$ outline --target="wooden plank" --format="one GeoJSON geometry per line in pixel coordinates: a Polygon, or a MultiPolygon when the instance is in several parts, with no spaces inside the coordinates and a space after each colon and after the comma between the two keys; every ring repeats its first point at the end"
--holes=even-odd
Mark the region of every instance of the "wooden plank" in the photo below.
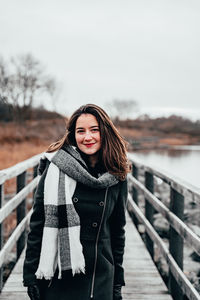
{"type": "Polygon", "coordinates": [[[129,216],[127,216],[126,235],[126,243],[124,259],[125,277],[126,286],[123,289],[123,300],[137,299],[140,300],[153,300],[151,299],[160,300],[170,300],[172,299],[168,292],[167,288],[161,278],[140,236],[132,222],[129,216]]]}
{"type": "Polygon", "coordinates": [[[2,292],[1,296],[0,294],[0,299],[3,300],[30,300],[30,299],[27,294],[26,292],[16,292],[12,293],[8,292],[2,292]]]}
{"type": "Polygon", "coordinates": [[[163,295],[159,294],[161,295],[153,295],[153,297],[152,299],[152,295],[144,294],[143,295],[141,294],[134,293],[134,296],[131,292],[130,294],[126,294],[123,298],[123,300],[134,300],[132,299],[137,300],[166,300],[166,296],[165,294],[163,295]]]}
{"type": "Polygon", "coordinates": [[[5,284],[5,285],[1,294],[0,295],[0,299],[3,300],[30,300],[27,294],[27,288],[23,286],[22,272],[24,260],[25,252],[25,250],[24,250],[21,255],[17,263],[7,281],[5,284]]]}

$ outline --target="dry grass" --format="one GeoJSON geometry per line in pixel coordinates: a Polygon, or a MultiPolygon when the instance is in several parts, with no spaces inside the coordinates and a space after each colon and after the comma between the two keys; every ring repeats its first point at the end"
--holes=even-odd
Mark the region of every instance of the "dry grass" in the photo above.
{"type": "Polygon", "coordinates": [[[14,165],[19,162],[29,158],[33,156],[46,150],[46,149],[49,144],[50,143],[44,142],[40,142],[39,144],[35,144],[28,142],[21,142],[23,143],[4,144],[1,146],[0,153],[0,168],[2,169],[7,168],[14,165]]]}
{"type": "Polygon", "coordinates": [[[21,124],[13,123],[15,122],[7,123],[3,123],[5,122],[0,123],[0,140],[1,144],[13,144],[17,143],[28,142],[33,143],[38,145],[43,141],[50,143],[60,138],[64,134],[65,130],[65,119],[54,119],[52,120],[35,120],[27,121],[21,124]]]}
{"type": "Polygon", "coordinates": [[[180,137],[181,138],[175,137],[170,137],[166,138],[160,139],[160,143],[162,144],[171,145],[175,145],[179,146],[180,145],[184,145],[189,143],[189,139],[186,138],[184,139],[180,137]]]}
{"type": "Polygon", "coordinates": [[[46,150],[49,144],[57,140],[62,137],[65,131],[65,119],[55,119],[53,120],[29,121],[22,124],[10,123],[0,123],[0,141],[1,145],[0,152],[0,169],[4,169],[33,156],[46,150]]]}
{"type": "Polygon", "coordinates": [[[121,135],[126,138],[131,138],[135,139],[136,138],[140,138],[144,136],[145,134],[146,136],[146,132],[139,130],[135,129],[127,128],[118,127],[118,131],[119,130],[121,135]]]}

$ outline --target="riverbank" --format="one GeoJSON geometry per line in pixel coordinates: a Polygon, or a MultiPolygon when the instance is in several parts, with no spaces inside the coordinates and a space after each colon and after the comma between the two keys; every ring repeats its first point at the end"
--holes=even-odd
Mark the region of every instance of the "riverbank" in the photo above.
{"type": "Polygon", "coordinates": [[[129,151],[145,150],[160,149],[169,149],[173,146],[196,145],[200,145],[200,137],[198,136],[192,136],[188,134],[182,133],[170,132],[172,133],[162,133],[158,131],[153,133],[146,129],[147,128],[139,129],[135,129],[123,128],[119,127],[119,132],[120,130],[121,135],[125,137],[129,144],[129,151]]]}

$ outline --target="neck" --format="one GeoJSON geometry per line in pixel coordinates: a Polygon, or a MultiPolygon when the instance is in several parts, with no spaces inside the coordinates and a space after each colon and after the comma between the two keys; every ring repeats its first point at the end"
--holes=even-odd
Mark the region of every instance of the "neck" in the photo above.
{"type": "Polygon", "coordinates": [[[88,158],[89,163],[91,167],[95,167],[96,163],[98,162],[99,154],[97,153],[93,155],[89,155],[88,158]]]}

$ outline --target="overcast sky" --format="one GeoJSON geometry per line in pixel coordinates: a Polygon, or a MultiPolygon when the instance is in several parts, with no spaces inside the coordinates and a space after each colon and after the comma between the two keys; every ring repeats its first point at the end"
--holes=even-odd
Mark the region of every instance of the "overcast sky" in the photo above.
{"type": "Polygon", "coordinates": [[[133,99],[138,102],[141,113],[146,112],[157,114],[172,112],[187,114],[200,119],[200,0],[73,0],[0,0],[0,53],[5,58],[19,54],[30,52],[46,66],[46,70],[62,84],[62,90],[59,101],[56,105],[58,110],[64,113],[70,113],[82,104],[91,102],[101,105],[116,98],[125,100],[133,99]]]}

